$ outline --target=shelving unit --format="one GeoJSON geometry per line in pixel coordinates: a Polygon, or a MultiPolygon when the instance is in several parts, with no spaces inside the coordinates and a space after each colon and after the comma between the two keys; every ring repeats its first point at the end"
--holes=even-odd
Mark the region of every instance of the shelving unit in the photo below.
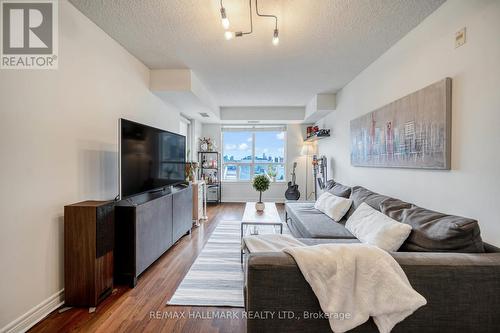
{"type": "Polygon", "coordinates": [[[305,142],[311,142],[318,141],[318,140],[330,137],[329,133],[328,135],[313,135],[308,138],[303,141],[305,142]]]}
{"type": "Polygon", "coordinates": [[[221,202],[222,187],[221,178],[221,156],[218,152],[214,152],[210,151],[204,152],[200,151],[198,154],[198,160],[200,164],[198,179],[205,181],[207,188],[207,203],[217,203],[217,204],[221,202]],[[212,197],[212,193],[216,193],[216,198],[212,197]]]}

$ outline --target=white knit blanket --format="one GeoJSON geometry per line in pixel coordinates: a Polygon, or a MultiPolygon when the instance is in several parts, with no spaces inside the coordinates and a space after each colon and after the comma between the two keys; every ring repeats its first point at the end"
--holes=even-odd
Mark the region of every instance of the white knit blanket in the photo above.
{"type": "Polygon", "coordinates": [[[374,246],[362,244],[323,244],[309,247],[290,247],[282,250],[294,257],[302,273],[314,292],[318,299],[322,310],[329,318],[330,325],[333,332],[346,332],[367,321],[371,315],[381,333],[390,332],[395,325],[410,315],[419,308],[427,303],[425,298],[415,291],[411,286],[403,270],[390,254],[374,246]]]}
{"type": "Polygon", "coordinates": [[[295,238],[289,235],[275,234],[264,234],[262,235],[257,235],[244,237],[244,242],[250,253],[265,252],[281,252],[283,249],[293,247],[300,246],[304,246],[306,245],[295,238]]]}

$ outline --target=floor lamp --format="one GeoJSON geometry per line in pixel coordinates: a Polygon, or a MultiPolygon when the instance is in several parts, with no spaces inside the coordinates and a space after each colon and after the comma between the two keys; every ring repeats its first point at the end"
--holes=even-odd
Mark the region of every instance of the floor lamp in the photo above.
{"type": "Polygon", "coordinates": [[[305,196],[306,202],[309,198],[308,188],[309,164],[308,157],[312,156],[314,154],[315,148],[311,143],[307,142],[303,144],[301,151],[301,156],[305,156],[306,162],[306,169],[305,192],[305,196]]]}

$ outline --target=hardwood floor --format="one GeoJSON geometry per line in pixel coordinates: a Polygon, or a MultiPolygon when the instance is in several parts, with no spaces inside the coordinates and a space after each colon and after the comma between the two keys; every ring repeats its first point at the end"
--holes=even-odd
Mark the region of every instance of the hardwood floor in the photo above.
{"type": "MultiPolygon", "coordinates": [[[[236,203],[226,203],[215,206],[208,206],[208,221],[202,223],[200,227],[194,228],[191,234],[184,237],[140,276],[136,287],[132,290],[126,286],[115,286],[115,292],[99,305],[94,313],[89,314],[87,308],[74,308],[61,313],[55,311],[42,321],[33,327],[29,332],[208,332],[246,332],[245,321],[241,318],[242,308],[191,307],[183,306],[166,306],[166,303],[171,297],[217,225],[222,220],[241,220],[244,209],[244,204],[236,203]],[[238,318],[224,319],[213,319],[189,318],[189,315],[209,315],[212,311],[233,311],[238,318]],[[152,318],[150,314],[158,312],[162,318],[152,318]]],[[[283,205],[277,205],[280,214],[284,214],[283,205]]]]}

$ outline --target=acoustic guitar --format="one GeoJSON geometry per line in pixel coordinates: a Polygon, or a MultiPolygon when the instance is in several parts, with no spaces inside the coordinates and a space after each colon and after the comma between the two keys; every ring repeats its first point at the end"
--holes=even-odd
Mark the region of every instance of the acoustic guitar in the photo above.
{"type": "Polygon", "coordinates": [[[293,170],[291,174],[292,176],[292,181],[288,182],[288,187],[285,193],[285,196],[287,200],[298,200],[300,197],[300,193],[298,189],[298,185],[296,183],[296,177],[295,172],[297,164],[295,161],[293,165],[293,170]]]}

